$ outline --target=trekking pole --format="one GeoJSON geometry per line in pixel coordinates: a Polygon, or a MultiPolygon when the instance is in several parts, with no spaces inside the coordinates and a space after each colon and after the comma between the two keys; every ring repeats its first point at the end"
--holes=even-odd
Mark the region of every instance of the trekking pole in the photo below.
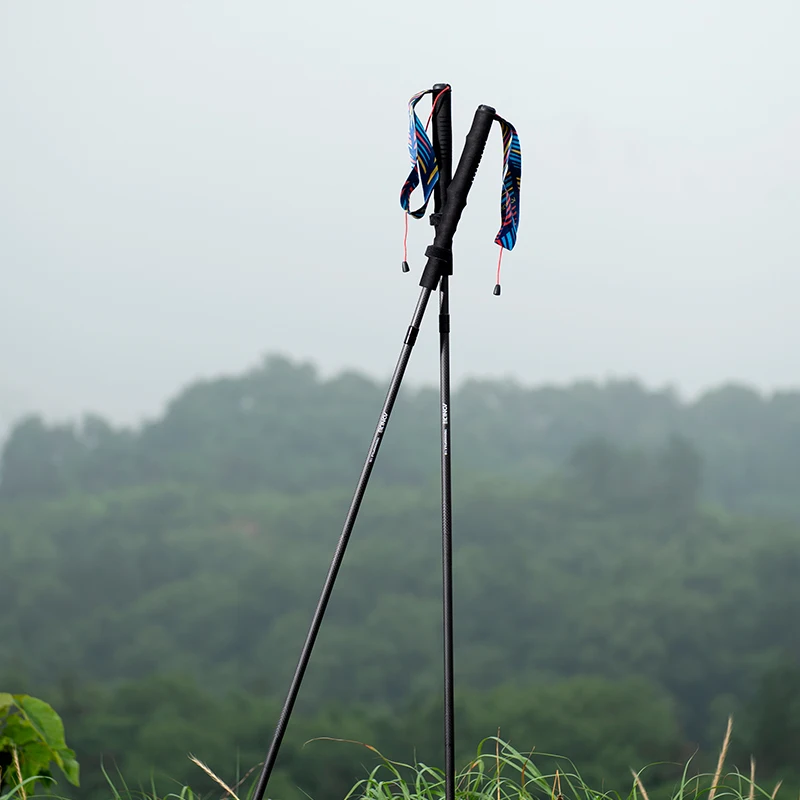
{"type": "MultiPolygon", "coordinates": [[[[445,800],[455,800],[455,745],[454,670],[453,597],[452,568],[452,520],[451,425],[452,413],[450,397],[450,333],[449,278],[453,270],[451,261],[449,270],[444,271],[440,278],[439,291],[440,377],[441,472],[443,605],[444,709],[444,748],[445,800]]],[[[451,87],[437,83],[433,88],[434,97],[433,120],[433,146],[438,166],[439,178],[434,190],[434,212],[430,221],[437,226],[451,180],[452,156],[451,87]]]]}
{"type": "MultiPolygon", "coordinates": [[[[439,325],[440,341],[441,472],[442,524],[444,695],[444,748],[445,800],[455,800],[455,750],[453,592],[452,547],[452,479],[451,468],[452,450],[450,384],[450,333],[449,276],[453,274],[452,253],[448,268],[442,271],[439,284],[440,304],[439,325]]],[[[505,120],[495,114],[493,118],[500,123],[503,134],[505,172],[501,204],[502,226],[495,240],[500,246],[500,257],[504,249],[512,249],[515,243],[519,216],[519,194],[521,178],[521,156],[518,138],[515,129],[505,120]]],[[[439,178],[434,190],[434,212],[430,222],[436,227],[441,219],[440,209],[447,204],[448,189],[451,180],[452,154],[451,89],[446,84],[438,84],[432,88],[434,94],[433,121],[433,148],[438,166],[439,178]]],[[[499,259],[494,295],[500,295],[500,263],[499,259]]]]}
{"type": "MultiPolygon", "coordinates": [[[[443,205],[436,225],[434,243],[426,249],[427,260],[420,282],[422,289],[408,329],[401,350],[367,455],[319,600],[266,757],[253,796],[253,800],[262,800],[279,752],[330,598],[385,432],[393,408],[432,292],[437,288],[443,275],[448,274],[452,263],[452,242],[485,148],[495,114],[494,108],[481,104],[476,111],[454,176],[447,190],[447,201],[443,205]]],[[[432,178],[425,187],[426,201],[435,185],[432,178]]]]}

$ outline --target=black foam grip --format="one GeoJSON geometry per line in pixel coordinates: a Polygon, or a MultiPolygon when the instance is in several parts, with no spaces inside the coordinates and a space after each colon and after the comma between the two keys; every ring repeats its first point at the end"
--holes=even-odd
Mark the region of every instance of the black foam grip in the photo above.
{"type": "MultiPolygon", "coordinates": [[[[434,247],[452,250],[452,243],[460,218],[467,203],[467,198],[477,172],[496,113],[494,109],[482,104],[477,109],[460,159],[451,183],[447,191],[447,198],[441,213],[441,218],[436,227],[434,247]]],[[[435,290],[441,273],[439,269],[440,260],[429,257],[419,285],[435,290]]]]}
{"type": "Polygon", "coordinates": [[[495,109],[482,104],[476,111],[471,128],[467,136],[463,151],[447,193],[447,201],[442,210],[442,219],[437,227],[434,243],[437,247],[452,248],[452,240],[462,213],[467,203],[467,198],[481,161],[495,115],[495,109]]]}
{"type": "Polygon", "coordinates": [[[433,86],[432,94],[435,104],[433,115],[433,146],[439,170],[439,179],[435,188],[435,210],[439,211],[445,202],[447,190],[452,179],[452,146],[451,87],[447,84],[441,83],[433,86]]]}

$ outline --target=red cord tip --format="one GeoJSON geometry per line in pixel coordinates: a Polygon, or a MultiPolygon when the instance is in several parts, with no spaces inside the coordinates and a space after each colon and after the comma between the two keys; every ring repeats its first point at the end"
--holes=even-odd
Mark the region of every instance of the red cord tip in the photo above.
{"type": "Polygon", "coordinates": [[[493,293],[495,296],[499,296],[501,294],[500,279],[501,267],[503,252],[503,248],[504,247],[500,246],[496,275],[496,284],[494,288],[493,293]]]}
{"type": "Polygon", "coordinates": [[[408,214],[407,210],[404,214],[404,226],[403,249],[403,260],[402,264],[403,268],[403,272],[408,272],[409,268],[407,262],[407,251],[408,229],[408,214]]]}

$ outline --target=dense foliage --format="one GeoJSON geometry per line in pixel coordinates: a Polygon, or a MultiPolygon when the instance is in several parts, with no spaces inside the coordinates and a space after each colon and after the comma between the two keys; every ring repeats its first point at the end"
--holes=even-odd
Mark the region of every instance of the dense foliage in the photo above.
{"type": "MultiPolygon", "coordinates": [[[[668,392],[650,393],[632,383],[531,390],[507,383],[465,384],[454,398],[456,447],[455,546],[458,725],[462,753],[498,729],[521,749],[567,753],[581,764],[589,781],[628,785],[630,770],[655,760],[684,760],[698,746],[717,745],[730,711],[742,717],[732,751],[746,761],[752,751],[770,775],[787,777],[800,746],[797,620],[800,616],[800,394],[767,398],[730,386],[685,406],[668,392]]],[[[0,689],[40,694],[60,708],[83,768],[80,796],[99,797],[105,792],[99,759],[147,782],[149,774],[197,784],[198,770],[185,756],[192,751],[229,782],[262,759],[342,523],[382,397],[382,387],[354,374],[322,381],[310,367],[273,358],[248,375],[190,386],[161,417],[137,430],[116,430],[94,416],[73,427],[23,419],[5,442],[0,489],[0,689]]],[[[411,747],[434,764],[440,756],[440,590],[437,393],[426,389],[401,396],[308,673],[271,795],[287,798],[296,784],[319,800],[341,796],[369,766],[369,751],[329,742],[301,743],[322,736],[365,740],[395,758],[412,758],[411,747]]]]}

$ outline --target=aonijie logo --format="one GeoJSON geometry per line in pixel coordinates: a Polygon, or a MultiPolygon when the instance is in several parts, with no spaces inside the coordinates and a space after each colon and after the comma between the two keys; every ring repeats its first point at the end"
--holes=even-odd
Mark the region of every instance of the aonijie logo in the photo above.
{"type": "Polygon", "coordinates": [[[380,442],[388,420],[388,413],[383,412],[380,419],[369,455],[369,460],[370,462],[374,461],[380,442]]]}

